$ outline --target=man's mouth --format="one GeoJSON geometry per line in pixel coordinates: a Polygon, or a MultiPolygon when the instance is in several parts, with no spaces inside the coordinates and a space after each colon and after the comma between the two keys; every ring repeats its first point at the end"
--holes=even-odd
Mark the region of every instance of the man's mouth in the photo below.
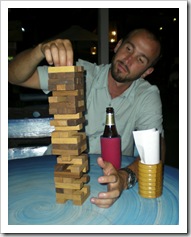
{"type": "Polygon", "coordinates": [[[129,69],[128,68],[123,62],[119,61],[118,64],[118,69],[120,72],[129,73],[129,69]]]}

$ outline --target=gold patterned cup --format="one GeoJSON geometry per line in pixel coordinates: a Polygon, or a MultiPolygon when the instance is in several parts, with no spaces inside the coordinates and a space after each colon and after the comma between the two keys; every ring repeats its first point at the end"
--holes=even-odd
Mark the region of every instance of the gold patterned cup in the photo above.
{"type": "Polygon", "coordinates": [[[139,178],[138,187],[139,193],[142,197],[147,198],[156,198],[162,195],[163,181],[163,167],[162,162],[161,160],[159,164],[149,165],[151,164],[144,164],[139,161],[138,166],[139,178]]]}

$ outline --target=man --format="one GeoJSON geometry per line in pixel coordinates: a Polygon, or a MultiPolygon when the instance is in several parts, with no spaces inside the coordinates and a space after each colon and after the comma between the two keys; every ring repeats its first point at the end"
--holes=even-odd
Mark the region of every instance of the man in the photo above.
{"type": "MultiPolygon", "coordinates": [[[[153,72],[154,66],[161,56],[161,47],[160,43],[154,35],[149,31],[145,29],[136,29],[128,34],[124,39],[119,41],[114,50],[115,54],[110,65],[97,65],[79,59],[76,65],[82,65],[87,72],[86,79],[86,103],[87,111],[85,116],[88,122],[86,129],[86,133],[89,139],[90,153],[95,153],[100,154],[100,136],[103,132],[105,120],[105,111],[106,107],[110,106],[114,107],[117,129],[122,138],[122,154],[132,156],[134,147],[132,130],[141,130],[155,128],[159,130],[161,134],[161,155],[164,163],[165,146],[164,139],[164,133],[162,125],[162,107],[159,92],[157,86],[151,86],[144,78],[153,72]]],[[[39,89],[43,89],[47,94],[48,82],[47,66],[42,67],[38,67],[39,64],[45,57],[49,65],[60,66],[69,65],[73,65],[73,52],[70,40],[60,40],[60,39],[40,44],[32,49],[27,50],[19,54],[9,65],[9,82],[14,84],[39,89]]],[[[134,185],[138,177],[137,167],[140,157],[135,158],[134,162],[128,166],[126,170],[122,169],[117,171],[110,163],[104,162],[100,156],[97,161],[99,166],[103,168],[104,176],[98,178],[98,182],[108,184],[108,191],[99,193],[97,197],[91,198],[91,202],[97,206],[106,208],[111,206],[120,196],[123,190],[127,189],[134,185]]]]}

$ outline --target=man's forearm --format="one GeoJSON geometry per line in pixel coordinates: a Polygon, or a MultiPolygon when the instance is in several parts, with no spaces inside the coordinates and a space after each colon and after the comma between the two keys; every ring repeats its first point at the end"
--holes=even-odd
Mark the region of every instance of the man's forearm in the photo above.
{"type": "Polygon", "coordinates": [[[36,69],[38,65],[42,60],[44,57],[40,49],[40,45],[36,47],[25,51],[19,54],[10,62],[9,61],[8,70],[8,79],[10,83],[14,84],[19,85],[23,83],[29,79],[32,76],[36,69]]]}

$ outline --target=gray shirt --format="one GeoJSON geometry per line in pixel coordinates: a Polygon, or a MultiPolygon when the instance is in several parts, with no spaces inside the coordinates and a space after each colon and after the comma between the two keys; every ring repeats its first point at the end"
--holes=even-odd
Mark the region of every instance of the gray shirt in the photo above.
{"type": "MultiPolygon", "coordinates": [[[[83,66],[86,71],[86,111],[85,115],[87,122],[85,126],[86,135],[88,136],[89,146],[89,153],[96,154],[101,154],[100,143],[100,137],[103,133],[106,115],[106,107],[110,106],[114,108],[115,114],[115,120],[118,132],[121,136],[122,144],[122,154],[125,155],[132,156],[134,151],[134,141],[132,132],[135,130],[142,130],[154,128],[160,131],[161,135],[164,136],[164,133],[162,124],[163,120],[162,113],[162,106],[159,91],[157,87],[140,78],[134,81],[130,87],[121,95],[113,99],[111,97],[108,90],[108,72],[111,64],[105,65],[99,65],[87,62],[79,59],[76,65],[83,66]]],[[[48,93],[48,80],[47,65],[42,67],[38,67],[40,82],[41,87],[45,93],[48,93]]]]}

